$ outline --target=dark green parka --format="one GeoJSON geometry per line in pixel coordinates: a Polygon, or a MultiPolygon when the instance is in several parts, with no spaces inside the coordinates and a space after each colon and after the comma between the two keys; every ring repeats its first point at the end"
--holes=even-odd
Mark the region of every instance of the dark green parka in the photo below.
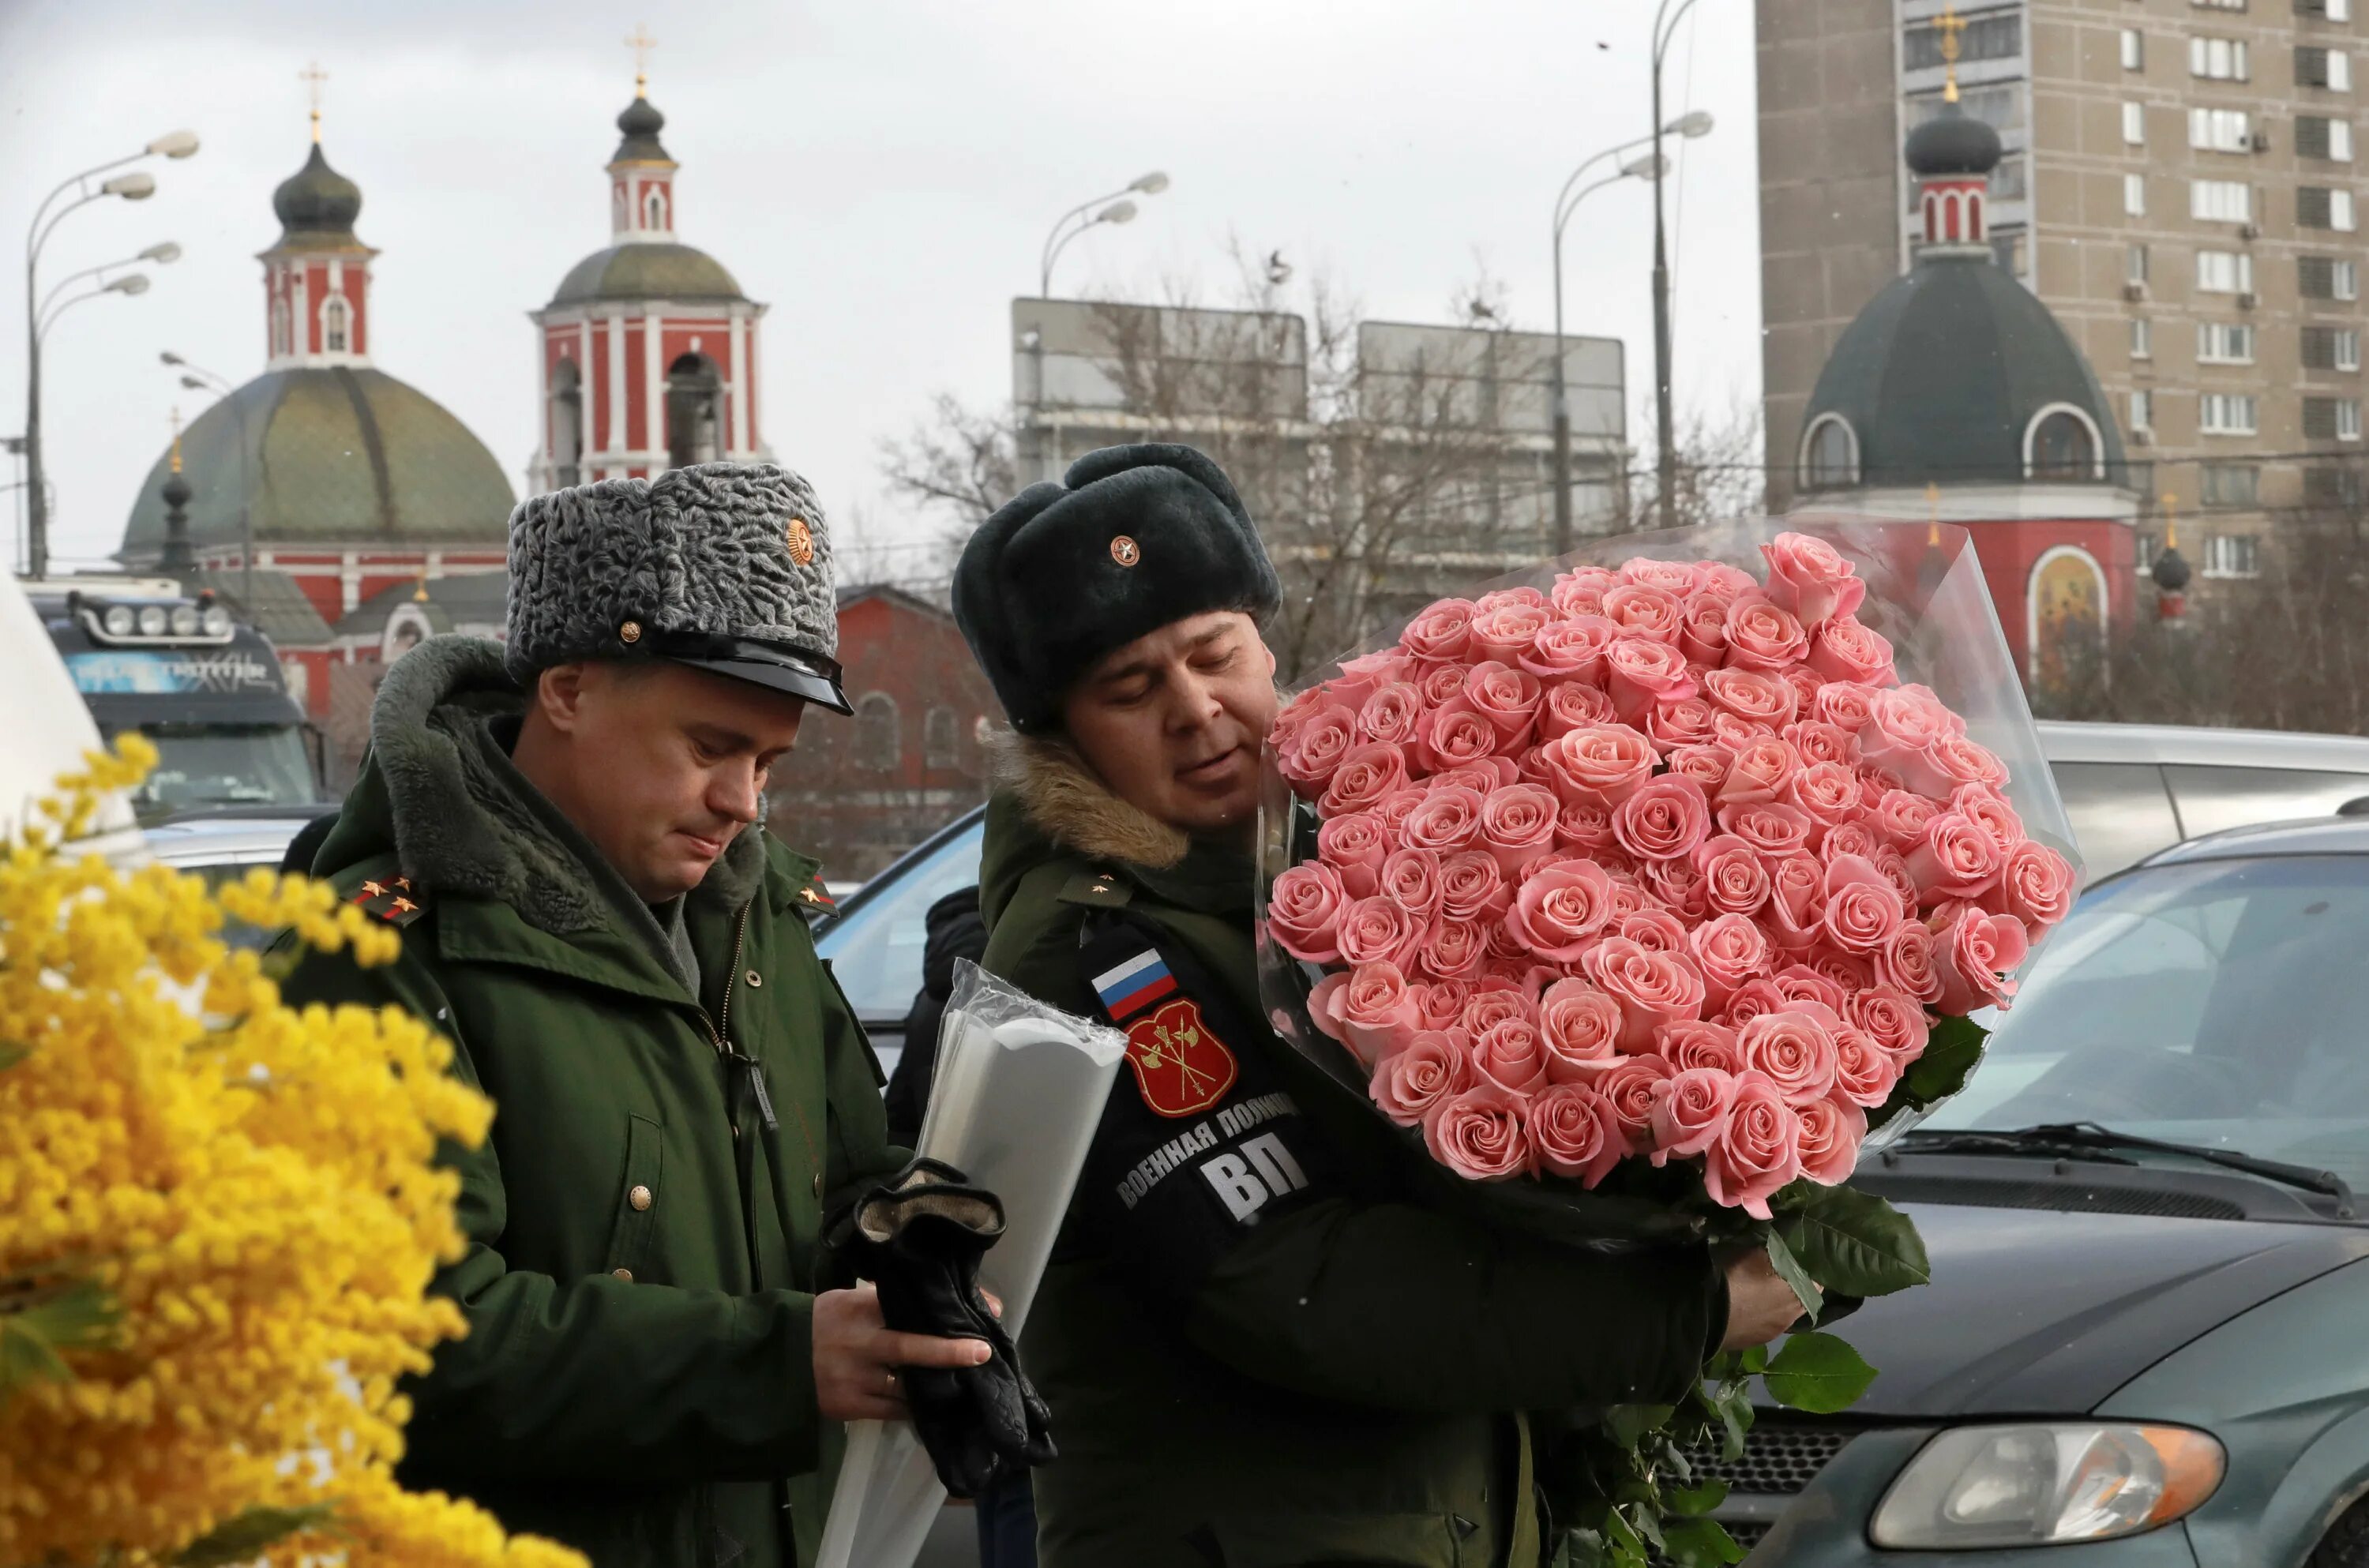
{"type": "Polygon", "coordinates": [[[828,1193],[900,1162],[885,1142],[876,1064],[806,929],[815,867],[759,830],[745,830],[682,909],[701,984],[689,990],[648,909],[509,761],[505,742],[521,700],[494,643],[449,636],[425,643],[389,670],[372,715],[372,754],[314,866],[346,896],[401,918],[402,956],[393,967],[363,970],[339,956],[307,956],[285,989],[292,1001],[395,1003],[429,1021],[457,1046],[456,1071],[497,1104],[489,1142],[457,1158],[467,1254],[435,1282],[464,1309],[470,1330],[416,1383],[404,1482],[471,1496],[516,1529],[579,1546],[602,1568],[786,1568],[813,1560],[842,1436],[818,1416],[810,1360],[813,1293],[835,1286],[817,1240],[828,1193]],[[369,890],[401,888],[415,912],[369,890]]]}
{"type": "Polygon", "coordinates": [[[1113,797],[1059,745],[1024,742],[1016,784],[990,806],[980,900],[991,932],[985,967],[1067,1011],[1103,1017],[1104,991],[1165,967],[1178,988],[1158,1002],[1116,1005],[1138,1056],[1197,1026],[1225,1048],[1123,1070],[1025,1333],[1023,1356],[1050,1404],[1061,1459],[1036,1475],[1042,1568],[1252,1568],[1332,1562],[1425,1568],[1537,1562],[1541,1549],[1526,1412],[1675,1398],[1689,1387],[1725,1321],[1725,1287],[1702,1248],[1609,1257],[1496,1230],[1445,1207],[1433,1170],[1383,1121],[1270,1033],[1256,998],[1248,858],[1187,840],[1113,797]],[[1197,1059],[1196,1090],[1170,1073],[1197,1059]]]}

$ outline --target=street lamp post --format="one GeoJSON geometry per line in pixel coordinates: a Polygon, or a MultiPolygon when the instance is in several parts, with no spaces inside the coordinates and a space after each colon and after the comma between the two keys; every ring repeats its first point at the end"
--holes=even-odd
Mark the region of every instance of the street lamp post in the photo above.
{"type": "MultiPolygon", "coordinates": [[[[39,204],[29,230],[26,252],[26,304],[28,370],[27,416],[24,435],[29,476],[28,566],[31,577],[44,576],[48,566],[48,506],[40,437],[40,338],[43,331],[42,314],[48,303],[39,292],[38,266],[41,250],[59,222],[74,211],[109,196],[132,200],[145,200],[155,191],[155,177],[143,171],[115,176],[93,186],[96,177],[154,155],[178,160],[196,154],[200,143],[193,132],[177,131],[156,139],[139,151],[83,171],[62,182],[39,204]],[[71,190],[74,197],[53,212],[51,208],[71,190]]],[[[120,288],[113,285],[66,301],[59,311],[99,292],[138,293],[147,286],[143,276],[138,288],[120,288]]]]}
{"type": "MultiPolygon", "coordinates": [[[[1657,459],[1660,521],[1665,528],[1676,526],[1675,499],[1676,461],[1670,361],[1671,354],[1667,263],[1663,197],[1664,167],[1657,162],[1654,178],[1654,256],[1653,274],[1656,380],[1657,459]]],[[[1652,34],[1652,104],[1654,153],[1659,161],[1663,133],[1662,72],[1665,52],[1679,22],[1697,0],[1675,0],[1677,10],[1671,11],[1674,0],[1660,0],[1652,34]]]]}
{"type": "Polygon", "coordinates": [[[231,405],[235,424],[241,469],[240,521],[241,555],[241,578],[240,600],[245,613],[251,618],[257,614],[252,592],[253,546],[251,525],[251,483],[249,475],[249,460],[244,408],[228,379],[195,364],[169,349],[160,353],[161,363],[184,371],[179,383],[188,389],[212,391],[231,405]]]}
{"type": "Polygon", "coordinates": [[[1064,213],[1049,234],[1040,257],[1040,297],[1050,297],[1050,280],[1055,260],[1068,243],[1091,227],[1103,223],[1121,224],[1132,221],[1138,211],[1132,195],[1157,196],[1169,186],[1169,178],[1163,172],[1153,171],[1137,178],[1122,189],[1095,198],[1064,213]]]}

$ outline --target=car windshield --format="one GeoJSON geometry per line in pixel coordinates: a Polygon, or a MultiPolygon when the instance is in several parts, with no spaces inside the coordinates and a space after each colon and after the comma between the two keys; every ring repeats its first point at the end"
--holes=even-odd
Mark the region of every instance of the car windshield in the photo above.
{"type": "Polygon", "coordinates": [[[884,881],[825,932],[817,944],[859,1015],[868,1019],[906,1014],[921,983],[927,910],[940,898],[977,881],[983,837],[983,820],[974,821],[926,856],[892,869],[884,881]]]}
{"type": "Polygon", "coordinates": [[[134,812],[143,822],[191,807],[228,805],[303,805],[317,800],[311,764],[299,729],[289,726],[216,727],[154,726],[142,731],[157,747],[159,761],[133,795],[134,812]]]}
{"type": "Polygon", "coordinates": [[[1986,1057],[1963,1093],[1923,1124],[1932,1129],[2008,1129],[2089,1120],[2139,1136],[2215,1147],[2334,1172],[2356,1185],[2369,1185],[2369,1050],[2363,1050],[2363,1018],[2369,1018],[2369,964],[2363,961],[2362,932],[2369,927],[2369,857],[2336,854],[2202,862],[2143,870],[2104,884],[2081,900],[2025,979],[2009,1012],[1996,1017],[1986,1057]]]}

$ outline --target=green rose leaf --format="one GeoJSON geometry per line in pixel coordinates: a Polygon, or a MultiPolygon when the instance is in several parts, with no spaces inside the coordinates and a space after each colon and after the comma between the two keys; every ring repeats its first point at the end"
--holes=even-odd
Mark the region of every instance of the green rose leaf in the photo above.
{"type": "Polygon", "coordinates": [[[1770,1361],[1763,1378],[1766,1388],[1779,1404],[1817,1415],[1841,1412],[1857,1401],[1873,1380],[1877,1373],[1848,1343],[1831,1334],[1814,1332],[1791,1335],[1770,1361]]]}
{"type": "Polygon", "coordinates": [[[1603,1533],[1593,1529],[1574,1528],[1564,1532],[1562,1548],[1556,1561],[1556,1568],[1605,1568],[1610,1562],[1610,1555],[1603,1533]]]}
{"type": "Polygon", "coordinates": [[[1812,1322],[1816,1322],[1823,1306],[1823,1292],[1804,1269],[1780,1233],[1773,1229],[1767,1238],[1766,1248],[1775,1272],[1793,1291],[1812,1322]]]}
{"type": "Polygon", "coordinates": [[[1675,1413],[1675,1407],[1668,1405],[1629,1404],[1611,1407],[1606,1413],[1604,1424],[1608,1432],[1619,1447],[1631,1449],[1637,1448],[1645,1436],[1667,1425],[1675,1413]]]}
{"type": "Polygon", "coordinates": [[[0,1041],[0,1072],[14,1067],[29,1056],[31,1047],[24,1044],[0,1041]]]}
{"type": "Polygon", "coordinates": [[[334,1516],[335,1504],[324,1503],[293,1508],[258,1506],[246,1509],[181,1550],[172,1560],[177,1568],[231,1568],[235,1564],[252,1562],[276,1542],[293,1533],[321,1526],[334,1516]]]}
{"type": "Polygon", "coordinates": [[[1745,1450],[1746,1435],[1753,1424],[1754,1414],[1746,1387],[1741,1383],[1722,1386],[1715,1397],[1715,1405],[1722,1425],[1722,1457],[1724,1461],[1732,1463],[1741,1459],[1745,1450]]]}
{"type": "Polygon", "coordinates": [[[1987,1032],[1966,1017],[1952,1015],[1942,1018],[1931,1031],[1926,1049],[1905,1073],[1900,1086],[1911,1104],[1919,1109],[1957,1093],[1981,1059],[1987,1032]]]}
{"type": "Polygon", "coordinates": [[[1665,1554],[1676,1568],[1727,1568],[1745,1560],[1744,1551],[1717,1521],[1699,1517],[1673,1521],[1665,1529],[1665,1554]]]}
{"type": "MultiPolygon", "coordinates": [[[[1698,1516],[1710,1513],[1724,1501],[1730,1490],[1730,1483],[1712,1478],[1700,1486],[1671,1491],[1666,1495],[1671,1512],[1682,1516],[1698,1516]]],[[[1665,1532],[1675,1536],[1677,1526],[1665,1526],[1665,1532]]]]}
{"type": "Polygon", "coordinates": [[[73,1374],[63,1357],[65,1351],[101,1345],[110,1336],[119,1314],[114,1302],[95,1281],[78,1280],[54,1288],[13,1294],[0,1288],[0,1405],[14,1391],[37,1379],[70,1380],[73,1374]]]}
{"type": "Polygon", "coordinates": [[[1809,1277],[1824,1289],[1858,1297],[1880,1296],[1929,1282],[1931,1267],[1923,1243],[1911,1220],[1880,1197],[1846,1186],[1822,1188],[1816,1200],[1789,1216],[1776,1233],[1809,1277]]]}

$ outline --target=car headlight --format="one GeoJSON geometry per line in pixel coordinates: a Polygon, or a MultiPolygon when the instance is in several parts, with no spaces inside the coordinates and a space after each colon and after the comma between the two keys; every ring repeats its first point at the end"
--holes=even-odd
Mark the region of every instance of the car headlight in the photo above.
{"type": "Polygon", "coordinates": [[[168,631],[169,620],[167,611],[162,605],[149,605],[138,611],[137,623],[139,634],[147,636],[162,636],[168,631]]]}
{"type": "Polygon", "coordinates": [[[135,612],[129,605],[115,605],[107,609],[101,621],[107,634],[116,636],[127,636],[132,635],[136,628],[135,612]]]}
{"type": "Polygon", "coordinates": [[[1879,1548],[1918,1550],[2006,1548],[2101,1540],[2153,1529],[2190,1514],[2214,1494],[2226,1471],[2226,1455],[2219,1442],[2204,1433],[2180,1427],[2107,1424],[2049,1424],[1970,1427],[1943,1431],[1918,1452],[1891,1486],[1874,1514],[1870,1537],[1879,1548]]]}
{"type": "Polygon", "coordinates": [[[192,636],[198,634],[200,624],[200,615],[194,606],[184,605],[174,608],[170,612],[169,621],[170,628],[175,635],[192,636]]]}
{"type": "Polygon", "coordinates": [[[228,612],[218,604],[204,610],[201,616],[202,631],[209,635],[221,635],[230,631],[233,621],[228,612]]]}

